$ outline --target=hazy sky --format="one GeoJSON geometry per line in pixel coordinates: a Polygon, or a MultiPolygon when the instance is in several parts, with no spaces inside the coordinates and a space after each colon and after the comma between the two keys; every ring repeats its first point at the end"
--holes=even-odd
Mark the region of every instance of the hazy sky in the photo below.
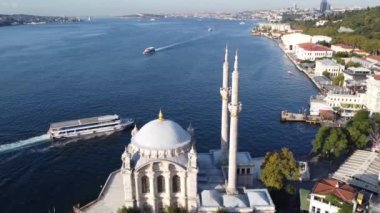
{"type": "MultiPolygon", "coordinates": [[[[231,12],[247,10],[280,8],[292,6],[294,2],[301,7],[311,7],[318,8],[321,0],[0,0],[0,14],[11,14],[20,13],[40,15],[68,15],[76,16],[99,15],[119,15],[137,13],[156,13],[179,12],[231,12]]],[[[380,0],[329,0],[333,7],[339,8],[343,7],[360,6],[375,6],[380,5],[380,0]]]]}

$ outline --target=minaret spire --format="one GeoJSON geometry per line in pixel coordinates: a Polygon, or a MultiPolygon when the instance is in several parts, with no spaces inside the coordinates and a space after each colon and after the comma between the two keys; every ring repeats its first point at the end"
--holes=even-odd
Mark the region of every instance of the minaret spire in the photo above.
{"type": "Polygon", "coordinates": [[[225,60],[223,66],[223,81],[221,89],[220,87],[220,92],[222,99],[222,106],[221,127],[221,158],[219,164],[220,162],[223,166],[227,164],[228,156],[228,102],[230,90],[229,87],[229,73],[228,52],[228,47],[226,44],[225,55],[225,60]]]}
{"type": "Polygon", "coordinates": [[[234,70],[232,73],[232,88],[231,103],[229,104],[230,118],[230,136],[229,143],[230,141],[229,152],[228,177],[228,182],[226,190],[227,194],[237,194],[237,190],[236,185],[237,179],[236,175],[237,167],[237,160],[238,138],[238,120],[239,114],[241,110],[241,104],[239,101],[239,81],[238,58],[238,52],[236,51],[234,66],[234,70]]]}

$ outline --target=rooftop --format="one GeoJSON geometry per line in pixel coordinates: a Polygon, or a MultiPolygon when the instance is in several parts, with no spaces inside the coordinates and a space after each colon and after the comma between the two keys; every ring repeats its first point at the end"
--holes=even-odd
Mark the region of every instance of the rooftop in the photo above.
{"type": "Polygon", "coordinates": [[[307,51],[330,51],[332,50],[328,48],[321,45],[319,45],[311,43],[301,43],[303,44],[298,44],[298,47],[303,49],[307,51]]]}
{"type": "Polygon", "coordinates": [[[322,64],[326,66],[337,66],[341,65],[332,60],[327,59],[323,59],[321,60],[317,60],[317,62],[322,64]]]}
{"type": "Polygon", "coordinates": [[[343,44],[335,44],[331,46],[336,46],[346,49],[354,49],[354,47],[349,45],[343,44]]]}
{"type": "Polygon", "coordinates": [[[339,180],[346,182],[350,184],[376,193],[380,193],[380,186],[378,181],[380,168],[380,159],[377,153],[369,151],[361,150],[357,150],[345,161],[333,175],[332,177],[339,180]]]}
{"type": "Polygon", "coordinates": [[[103,115],[105,116],[101,116],[86,118],[74,120],[65,121],[61,122],[51,123],[50,128],[55,128],[70,127],[74,126],[91,124],[101,122],[108,121],[116,119],[120,118],[119,117],[118,115],[103,115]]]}
{"type": "Polygon", "coordinates": [[[375,55],[367,57],[368,58],[374,60],[378,62],[380,62],[380,55],[375,55]]]}
{"type": "Polygon", "coordinates": [[[324,179],[318,182],[317,182],[312,191],[312,193],[322,195],[333,195],[339,199],[343,201],[348,203],[352,203],[352,201],[355,197],[356,190],[354,188],[347,184],[334,179],[324,179]]]}

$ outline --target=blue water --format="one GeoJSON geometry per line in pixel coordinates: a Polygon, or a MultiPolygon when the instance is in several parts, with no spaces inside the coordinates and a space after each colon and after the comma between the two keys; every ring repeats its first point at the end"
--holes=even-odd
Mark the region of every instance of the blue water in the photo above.
{"type": "MultiPolygon", "coordinates": [[[[316,127],[303,124],[284,124],[279,122],[280,111],[285,109],[296,111],[308,107],[308,98],[318,92],[307,78],[294,67],[273,41],[263,38],[251,37],[249,32],[255,21],[240,26],[238,21],[196,20],[159,20],[155,22],[132,20],[105,19],[87,23],[7,27],[0,28],[0,144],[7,144],[43,135],[47,130],[50,122],[114,113],[135,118],[139,126],[157,117],[158,111],[162,107],[166,118],[174,120],[186,128],[190,121],[195,128],[198,151],[204,152],[219,147],[221,99],[219,93],[224,55],[224,47],[227,41],[231,50],[239,49],[239,62],[241,74],[241,98],[243,109],[240,119],[239,149],[248,151],[254,156],[263,156],[268,151],[287,146],[299,157],[309,154],[316,127]],[[142,56],[142,51],[151,45],[161,49],[153,56],[142,56]],[[216,30],[208,33],[209,26],[216,30]],[[287,70],[293,71],[294,75],[288,75],[287,70]]],[[[57,212],[68,212],[75,203],[84,204],[96,198],[109,173],[121,166],[120,157],[125,145],[129,143],[131,133],[127,132],[107,138],[61,145],[52,145],[48,143],[38,143],[34,146],[0,155],[0,212],[46,212],[54,207],[57,212]]],[[[234,63],[230,54],[230,65],[234,63]]]]}

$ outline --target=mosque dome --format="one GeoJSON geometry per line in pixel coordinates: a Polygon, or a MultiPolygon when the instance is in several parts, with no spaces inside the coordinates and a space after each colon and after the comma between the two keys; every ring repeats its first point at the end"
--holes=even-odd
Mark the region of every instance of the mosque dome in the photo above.
{"type": "Polygon", "coordinates": [[[158,119],[151,121],[146,124],[137,132],[132,141],[133,144],[141,148],[149,149],[154,150],[168,150],[177,148],[189,143],[191,141],[191,137],[189,133],[183,129],[180,125],[173,121],[164,119],[162,114],[160,111],[160,116],[158,119]]]}

